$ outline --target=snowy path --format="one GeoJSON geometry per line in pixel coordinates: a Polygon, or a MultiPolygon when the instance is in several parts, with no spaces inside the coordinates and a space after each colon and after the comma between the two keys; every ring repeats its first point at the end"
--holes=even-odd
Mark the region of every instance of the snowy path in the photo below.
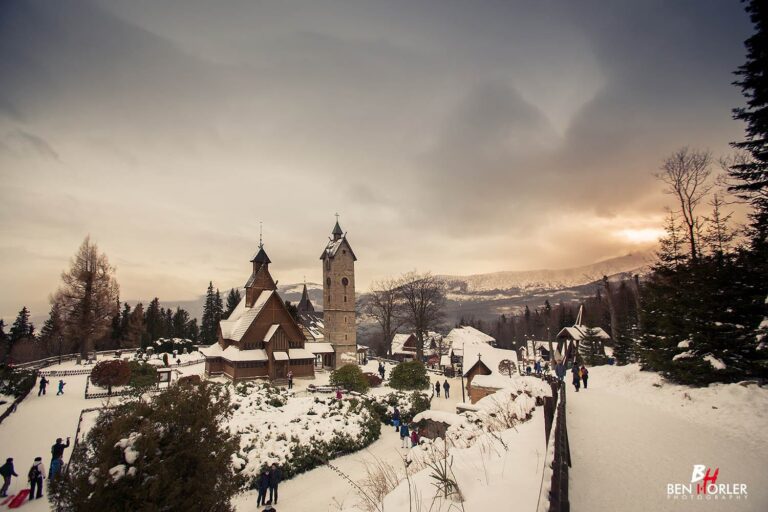
{"type": "Polygon", "coordinates": [[[575,512],[674,510],[763,511],[768,509],[768,447],[742,438],[737,438],[715,425],[704,425],[691,422],[683,416],[612,392],[610,383],[601,388],[599,378],[590,378],[590,389],[575,393],[570,385],[567,399],[569,436],[573,465],[570,474],[570,508],[575,512]],[[747,483],[749,499],[737,501],[675,501],[666,499],[667,483],[690,483],[693,463],[720,468],[718,483],[747,483]]]}
{"type": "MultiPolygon", "coordinates": [[[[280,499],[275,509],[297,511],[334,511],[354,507],[360,499],[351,485],[326,465],[302,474],[281,484],[279,489],[280,499]]],[[[365,478],[366,463],[378,459],[399,468],[406,451],[400,447],[400,440],[393,428],[382,427],[382,436],[365,450],[332,460],[331,463],[357,482],[365,478]]],[[[232,499],[237,511],[262,510],[256,507],[257,496],[255,492],[249,492],[232,499]]]]}
{"type": "MultiPolygon", "coordinates": [[[[51,447],[59,436],[65,440],[69,435],[73,444],[80,412],[83,408],[96,407],[102,405],[102,400],[85,400],[83,396],[87,375],[63,377],[66,383],[65,394],[56,397],[58,378],[49,377],[50,382],[45,396],[37,397],[38,387],[34,388],[29,395],[18,407],[16,411],[0,424],[0,457],[4,462],[7,457],[13,457],[16,471],[21,477],[13,479],[9,492],[14,494],[27,486],[26,479],[27,472],[36,456],[41,456],[47,472],[51,459],[51,447]]],[[[47,499],[26,503],[23,509],[31,512],[51,510],[47,499]]],[[[69,459],[71,447],[64,451],[65,461],[69,459]]]]}
{"type": "MultiPolygon", "coordinates": [[[[350,484],[328,467],[319,467],[280,484],[280,501],[275,508],[296,511],[335,511],[353,509],[360,502],[360,498],[350,484]]],[[[356,483],[366,478],[366,463],[373,463],[376,459],[400,469],[407,450],[400,448],[400,439],[392,427],[382,426],[381,437],[366,449],[331,461],[331,463],[352,478],[356,483]]],[[[456,403],[461,402],[461,388],[460,379],[449,379],[452,394],[449,399],[433,397],[431,409],[455,412],[456,403]]],[[[249,492],[232,499],[237,511],[248,511],[257,510],[256,505],[257,496],[255,492],[249,492]]],[[[387,394],[393,390],[386,388],[377,388],[371,391],[377,394],[387,394]]],[[[297,381],[296,390],[301,391],[310,381],[297,381]]],[[[368,372],[376,369],[375,364],[369,363],[368,372]]],[[[430,374],[432,386],[438,377],[430,374]]],[[[323,384],[322,377],[328,378],[322,373],[319,381],[323,384]]]]}

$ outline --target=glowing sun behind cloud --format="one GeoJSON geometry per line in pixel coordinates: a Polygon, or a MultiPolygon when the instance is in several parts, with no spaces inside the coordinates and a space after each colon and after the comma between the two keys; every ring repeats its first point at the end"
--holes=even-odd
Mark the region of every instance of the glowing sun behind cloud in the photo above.
{"type": "Polygon", "coordinates": [[[664,230],[657,228],[643,228],[641,229],[623,229],[617,232],[617,236],[628,242],[640,244],[648,243],[658,241],[664,234],[664,230]]]}

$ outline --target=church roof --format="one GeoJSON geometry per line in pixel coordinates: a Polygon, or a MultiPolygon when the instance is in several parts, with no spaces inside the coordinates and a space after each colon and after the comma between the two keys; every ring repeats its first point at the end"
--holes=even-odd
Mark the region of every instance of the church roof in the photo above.
{"type": "Polygon", "coordinates": [[[261,246],[260,244],[259,249],[252,259],[251,262],[264,263],[271,263],[271,262],[265,251],[262,244],[261,246]]]}
{"type": "Polygon", "coordinates": [[[265,290],[260,293],[253,306],[249,308],[245,306],[246,300],[244,296],[238,305],[233,311],[227,320],[221,320],[220,324],[223,338],[239,342],[252,323],[257,317],[268,300],[275,292],[271,290],[265,290]]]}
{"type": "Polygon", "coordinates": [[[306,284],[304,284],[303,287],[302,295],[297,307],[299,313],[314,313],[314,307],[311,302],[308,292],[306,284]]]}
{"type": "Polygon", "coordinates": [[[331,258],[335,257],[339,249],[344,244],[350,252],[355,262],[357,259],[349,243],[346,238],[346,235],[343,235],[339,238],[334,240],[334,239],[329,240],[327,245],[320,257],[321,260],[324,260],[329,257],[331,258]]]}
{"type": "Polygon", "coordinates": [[[340,227],[338,220],[337,220],[332,232],[333,235],[339,235],[339,236],[343,235],[343,232],[341,228],[340,227]]]}
{"type": "Polygon", "coordinates": [[[516,366],[518,359],[516,351],[496,348],[486,343],[479,342],[469,345],[465,345],[465,349],[462,355],[462,370],[465,377],[474,366],[480,363],[484,365],[494,374],[500,374],[499,364],[503,361],[508,361],[516,366]]]}

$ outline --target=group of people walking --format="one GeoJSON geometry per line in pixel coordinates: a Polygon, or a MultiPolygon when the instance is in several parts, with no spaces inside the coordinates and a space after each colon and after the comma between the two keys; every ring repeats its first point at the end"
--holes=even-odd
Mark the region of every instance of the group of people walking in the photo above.
{"type": "MultiPolygon", "coordinates": [[[[42,457],[38,456],[34,460],[28,472],[27,479],[29,486],[29,500],[42,498],[43,494],[43,481],[46,477],[45,467],[42,461],[42,457]]],[[[63,467],[63,458],[64,450],[70,446],[70,438],[68,437],[65,445],[61,438],[57,438],[55,443],[51,448],[51,455],[52,457],[47,479],[52,480],[60,474],[63,467]]],[[[20,477],[15,471],[14,458],[8,457],[6,461],[0,468],[0,475],[3,479],[2,487],[0,490],[0,497],[7,497],[7,493],[13,477],[20,477]]]]}
{"type": "Polygon", "coordinates": [[[258,490],[257,507],[267,505],[264,510],[275,511],[272,505],[277,503],[278,499],[278,488],[282,478],[282,471],[275,462],[272,465],[265,468],[260,475],[258,481],[258,490]],[[267,499],[267,492],[269,492],[269,499],[267,499]]]}
{"type": "Polygon", "coordinates": [[[409,448],[414,447],[419,444],[420,438],[421,437],[419,432],[414,425],[409,426],[407,422],[401,422],[401,414],[398,408],[394,407],[392,418],[392,423],[395,429],[395,432],[399,434],[401,441],[402,448],[409,448]]]}
{"type": "MultiPolygon", "coordinates": [[[[447,400],[449,398],[450,390],[450,385],[446,379],[443,383],[442,387],[444,391],[444,396],[447,400]]],[[[436,397],[440,398],[440,391],[441,385],[439,379],[435,382],[434,389],[434,393],[436,397]]]]}
{"type": "MultiPolygon", "coordinates": [[[[46,391],[47,387],[50,382],[45,376],[42,376],[39,385],[38,397],[42,395],[46,395],[46,391]]],[[[58,383],[58,387],[57,396],[64,393],[65,380],[60,379],[58,383]]]]}

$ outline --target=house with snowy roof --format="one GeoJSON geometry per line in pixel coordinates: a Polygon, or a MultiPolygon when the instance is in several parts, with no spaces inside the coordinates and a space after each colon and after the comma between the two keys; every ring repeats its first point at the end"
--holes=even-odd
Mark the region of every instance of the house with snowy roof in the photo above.
{"type": "Polygon", "coordinates": [[[580,342],[587,336],[588,330],[592,329],[596,336],[605,342],[612,338],[601,327],[594,327],[590,328],[582,323],[583,311],[583,304],[579,310],[575,324],[569,327],[564,327],[556,336],[557,345],[555,357],[556,360],[571,360],[578,354],[580,342]]]}
{"type": "Polygon", "coordinates": [[[218,331],[218,342],[200,349],[205,358],[205,372],[207,376],[222,375],[236,381],[261,378],[280,381],[287,378],[288,371],[297,377],[313,377],[315,355],[305,348],[305,336],[300,325],[295,320],[278,294],[276,284],[269,272],[270,261],[261,242],[258,251],[251,261],[252,273],[245,286],[245,295],[227,320],[220,320],[218,331]]]}
{"type": "Polygon", "coordinates": [[[462,358],[462,369],[466,387],[470,401],[474,403],[486,396],[495,392],[504,386],[504,382],[518,373],[518,359],[516,351],[497,348],[483,342],[475,343],[465,343],[462,358]]]}
{"type": "MultiPolygon", "coordinates": [[[[396,333],[393,337],[391,347],[391,352],[392,358],[399,361],[412,360],[416,358],[418,339],[416,333],[396,333]]],[[[423,354],[425,358],[441,355],[444,345],[442,335],[434,331],[430,331],[424,334],[423,347],[423,354]]]]}

